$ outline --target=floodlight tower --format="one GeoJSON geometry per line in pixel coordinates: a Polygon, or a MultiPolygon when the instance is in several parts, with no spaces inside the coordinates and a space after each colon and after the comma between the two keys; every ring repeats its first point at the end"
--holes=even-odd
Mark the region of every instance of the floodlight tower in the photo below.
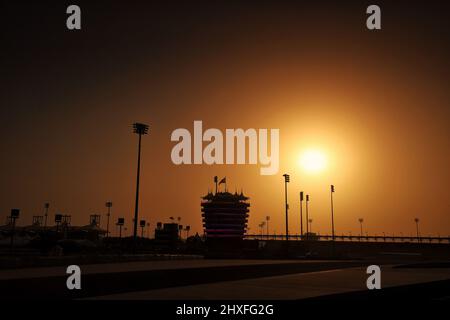
{"type": "Polygon", "coordinates": [[[335,188],[334,185],[331,185],[330,188],[331,206],[331,211],[332,229],[332,240],[335,241],[335,237],[334,220],[334,210],[333,193],[335,192],[335,188]]]}
{"type": "Polygon", "coordinates": [[[290,240],[289,239],[288,218],[288,206],[287,189],[287,185],[290,181],[290,176],[287,174],[283,174],[285,185],[285,208],[286,232],[286,241],[290,240]]]}
{"type": "Polygon", "coordinates": [[[134,227],[133,234],[135,243],[137,239],[138,217],[139,194],[140,171],[141,148],[141,139],[142,135],[146,135],[148,132],[149,126],[145,124],[141,123],[134,123],[133,126],[133,132],[139,135],[138,144],[138,149],[137,170],[136,191],[135,208],[134,223],[134,227]]]}
{"type": "Polygon", "coordinates": [[[304,193],[302,190],[300,193],[300,233],[301,239],[303,236],[303,207],[304,193]]]}
{"type": "Polygon", "coordinates": [[[112,203],[111,201],[107,201],[105,204],[105,207],[106,205],[108,211],[107,214],[107,230],[106,234],[108,238],[109,236],[109,226],[111,211],[112,203]]]}
{"type": "Polygon", "coordinates": [[[49,208],[50,204],[47,202],[48,203],[44,203],[44,206],[45,212],[44,214],[45,218],[44,226],[46,229],[47,225],[47,221],[49,208]]]}
{"type": "Polygon", "coordinates": [[[309,222],[308,224],[309,218],[309,206],[310,196],[308,193],[306,196],[306,223],[307,231],[306,229],[307,235],[307,239],[309,236],[309,231],[310,233],[309,226],[309,222]]]}

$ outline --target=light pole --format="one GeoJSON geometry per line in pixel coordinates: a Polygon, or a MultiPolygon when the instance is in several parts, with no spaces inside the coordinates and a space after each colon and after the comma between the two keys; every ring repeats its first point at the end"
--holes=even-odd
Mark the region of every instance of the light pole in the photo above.
{"type": "Polygon", "coordinates": [[[414,220],[416,225],[416,231],[417,237],[417,241],[420,242],[419,226],[419,218],[415,218],[414,220]]]}
{"type": "Polygon", "coordinates": [[[304,196],[304,192],[302,190],[300,193],[300,232],[301,230],[300,234],[302,238],[303,235],[303,212],[302,212],[304,196]]]}
{"type": "Polygon", "coordinates": [[[137,238],[138,216],[139,194],[140,171],[141,146],[141,139],[142,135],[144,135],[148,133],[149,126],[145,124],[139,123],[134,123],[133,126],[133,132],[139,135],[138,144],[138,149],[137,170],[136,191],[135,208],[134,223],[134,227],[133,234],[134,240],[136,243],[137,238]]]}
{"type": "Polygon", "coordinates": [[[284,177],[285,185],[285,211],[286,229],[286,241],[290,240],[289,239],[288,218],[288,206],[287,189],[287,185],[290,181],[290,177],[288,174],[284,174],[283,177],[284,177]]]}
{"type": "Polygon", "coordinates": [[[310,233],[309,226],[309,222],[308,224],[309,218],[309,206],[310,196],[308,195],[306,195],[306,216],[307,228],[306,233],[308,238],[309,231],[310,233]]]}
{"type": "Polygon", "coordinates": [[[105,203],[105,205],[108,209],[106,210],[108,210],[107,215],[107,239],[109,236],[109,227],[111,211],[112,203],[113,202],[109,201],[105,203]]]}
{"type": "Polygon", "coordinates": [[[47,221],[49,208],[50,204],[47,202],[48,203],[44,203],[44,207],[45,211],[44,215],[45,217],[44,227],[46,230],[47,225],[47,221]]]}
{"type": "Polygon", "coordinates": [[[335,191],[334,185],[331,185],[330,188],[331,206],[331,210],[332,228],[332,239],[334,242],[335,238],[334,221],[334,209],[333,198],[333,194],[335,191]]]}
{"type": "Polygon", "coordinates": [[[359,218],[358,220],[360,224],[360,241],[361,241],[363,233],[363,220],[364,222],[363,218],[359,218]]]}
{"type": "Polygon", "coordinates": [[[266,216],[266,229],[267,237],[269,237],[269,224],[270,216],[266,216]]]}
{"type": "Polygon", "coordinates": [[[143,240],[144,236],[144,229],[146,225],[146,221],[144,220],[140,220],[141,233],[141,237],[143,240]]]}
{"type": "Polygon", "coordinates": [[[121,240],[122,236],[122,227],[123,227],[125,222],[124,218],[118,218],[118,220],[116,224],[119,228],[119,237],[121,240]]]}
{"type": "Polygon", "coordinates": [[[260,225],[261,229],[261,235],[263,238],[264,232],[264,227],[266,223],[263,221],[262,221],[260,225]]]}
{"type": "Polygon", "coordinates": [[[312,224],[313,220],[311,219],[308,220],[309,224],[309,232],[312,233],[312,224]]]}

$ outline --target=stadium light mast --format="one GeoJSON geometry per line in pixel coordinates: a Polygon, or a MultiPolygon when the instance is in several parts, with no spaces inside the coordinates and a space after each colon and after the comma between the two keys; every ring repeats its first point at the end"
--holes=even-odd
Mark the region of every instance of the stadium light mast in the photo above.
{"type": "Polygon", "coordinates": [[[133,132],[139,135],[138,144],[138,150],[137,169],[136,192],[135,206],[134,223],[134,227],[133,234],[134,240],[136,243],[137,238],[138,220],[138,216],[139,194],[140,171],[141,148],[141,139],[142,135],[146,135],[148,132],[149,126],[145,124],[141,123],[134,123],[133,126],[133,132]]]}
{"type": "Polygon", "coordinates": [[[287,185],[290,181],[290,176],[287,174],[283,174],[285,185],[285,208],[286,232],[286,241],[290,240],[289,239],[288,218],[288,206],[287,189],[287,185]]]}
{"type": "Polygon", "coordinates": [[[309,228],[309,222],[308,224],[309,218],[309,205],[310,197],[307,193],[306,198],[306,223],[307,231],[306,229],[307,237],[308,237],[310,231],[309,228]]]}
{"type": "Polygon", "coordinates": [[[301,230],[300,234],[302,238],[303,236],[303,212],[302,212],[304,196],[304,192],[302,190],[300,193],[300,232],[301,230]]]}
{"type": "Polygon", "coordinates": [[[335,191],[335,189],[334,185],[331,185],[330,188],[331,206],[331,211],[332,229],[332,240],[335,241],[335,237],[334,220],[334,210],[333,195],[335,191]]]}
{"type": "Polygon", "coordinates": [[[44,228],[48,227],[47,226],[48,213],[50,204],[47,202],[48,203],[44,203],[44,208],[45,212],[44,215],[45,217],[44,228]]]}
{"type": "Polygon", "coordinates": [[[112,203],[111,201],[107,201],[105,204],[105,205],[108,209],[106,210],[108,210],[107,215],[107,232],[106,234],[108,239],[109,235],[109,229],[110,219],[112,203]]]}

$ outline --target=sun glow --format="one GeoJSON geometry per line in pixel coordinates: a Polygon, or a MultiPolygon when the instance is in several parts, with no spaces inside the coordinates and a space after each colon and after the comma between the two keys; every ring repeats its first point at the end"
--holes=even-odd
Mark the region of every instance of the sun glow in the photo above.
{"type": "Polygon", "coordinates": [[[325,155],[322,151],[314,149],[310,149],[305,151],[300,155],[299,162],[300,165],[303,170],[308,173],[319,173],[323,171],[326,167],[327,165],[327,160],[325,155]]]}

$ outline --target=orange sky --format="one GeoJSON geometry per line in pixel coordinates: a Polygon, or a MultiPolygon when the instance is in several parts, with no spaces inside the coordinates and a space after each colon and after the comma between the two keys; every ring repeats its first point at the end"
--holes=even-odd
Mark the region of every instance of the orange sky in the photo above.
{"type": "Polygon", "coordinates": [[[137,22],[125,23],[125,32],[116,38],[104,29],[98,30],[95,24],[83,36],[76,36],[74,46],[84,46],[70,67],[59,69],[60,63],[72,53],[56,44],[60,56],[52,56],[52,46],[45,48],[50,53],[25,61],[34,68],[31,73],[11,67],[8,72],[17,74],[13,90],[4,97],[13,108],[2,110],[2,149],[11,151],[1,160],[2,170],[0,208],[4,220],[11,207],[21,208],[23,214],[18,224],[29,224],[32,215],[42,214],[43,202],[50,201],[52,217],[55,211],[71,214],[74,224],[87,223],[90,213],[106,213],[104,201],[113,200],[113,219],[123,215],[130,224],[134,208],[135,176],[137,137],[132,134],[131,123],[138,121],[150,124],[149,135],[143,138],[141,197],[140,213],[154,225],[158,221],[168,221],[169,216],[182,216],[182,224],[190,224],[195,232],[201,230],[200,197],[213,187],[213,175],[227,176],[229,191],[242,189],[250,198],[250,226],[253,233],[266,215],[271,215],[270,228],[279,234],[284,230],[283,173],[289,173],[290,233],[299,232],[298,191],[303,190],[311,195],[310,211],[314,231],[330,232],[329,184],[335,184],[335,232],[359,234],[358,218],[364,218],[364,230],[372,234],[391,233],[409,235],[415,232],[414,217],[420,217],[421,234],[450,235],[448,184],[450,180],[449,106],[447,46],[440,41],[438,34],[428,35],[431,25],[407,25],[399,23],[408,17],[407,12],[396,20],[388,16],[384,21],[385,29],[377,34],[368,32],[355,13],[359,10],[329,12],[320,7],[300,11],[264,9],[243,11],[232,15],[226,11],[219,22],[196,20],[192,17],[183,17],[190,28],[173,27],[163,51],[155,53],[152,46],[139,47],[140,39],[136,34],[128,40],[126,32],[142,26],[137,22]],[[274,176],[260,176],[259,165],[176,166],[171,163],[171,132],[178,127],[192,129],[194,120],[202,120],[204,128],[280,128],[280,172],[274,176]],[[297,163],[298,153],[308,148],[319,148],[328,155],[328,166],[324,172],[314,175],[303,172],[297,163]],[[135,50],[114,52],[108,49],[111,42],[126,43],[135,50]],[[13,130],[13,125],[27,127],[29,131],[13,130]],[[105,44],[105,49],[90,49],[105,44]]]}

